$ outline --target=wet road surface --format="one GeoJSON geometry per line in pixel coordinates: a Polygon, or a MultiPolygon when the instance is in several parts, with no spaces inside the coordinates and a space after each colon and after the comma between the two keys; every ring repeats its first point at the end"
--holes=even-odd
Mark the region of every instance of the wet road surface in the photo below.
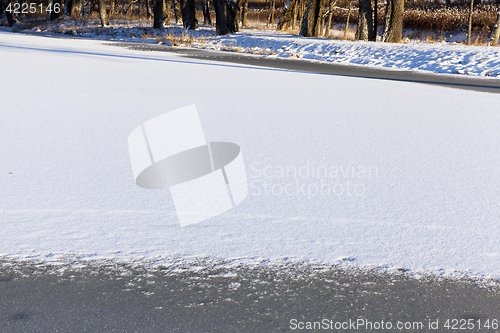
{"type": "Polygon", "coordinates": [[[487,284],[467,279],[451,279],[427,276],[409,277],[404,270],[389,274],[378,271],[332,266],[318,267],[306,264],[291,263],[280,265],[265,263],[256,266],[230,265],[226,262],[214,260],[201,260],[197,262],[178,262],[174,265],[153,267],[106,262],[85,263],[83,268],[62,267],[4,260],[0,264],[0,332],[254,332],[290,332],[295,331],[360,332],[499,332],[494,326],[500,319],[500,283],[491,281],[487,284]],[[450,328],[456,321],[456,329],[467,322],[469,329],[454,330],[444,328],[448,319],[450,328]],[[489,328],[478,328],[488,322],[489,328]]]}

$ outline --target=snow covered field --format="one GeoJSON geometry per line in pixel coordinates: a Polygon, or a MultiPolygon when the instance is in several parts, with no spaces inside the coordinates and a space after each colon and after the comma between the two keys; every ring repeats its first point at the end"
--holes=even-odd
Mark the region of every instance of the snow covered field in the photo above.
{"type": "Polygon", "coordinates": [[[203,26],[195,31],[186,31],[176,25],[163,30],[153,30],[150,22],[124,22],[116,20],[114,26],[109,28],[100,28],[97,20],[87,22],[90,27],[70,21],[62,21],[55,26],[51,23],[36,29],[43,31],[62,31],[86,37],[113,40],[130,41],[152,43],[163,42],[167,45],[176,44],[201,48],[260,54],[273,57],[298,58],[343,64],[359,65],[383,68],[412,70],[496,78],[500,76],[500,47],[474,46],[470,47],[451,42],[440,42],[433,45],[422,42],[414,42],[406,44],[395,44],[353,41],[346,41],[338,39],[306,38],[289,33],[264,30],[242,29],[241,32],[225,36],[217,36],[213,27],[203,26]]]}
{"type": "MultiPolygon", "coordinates": [[[[244,261],[269,260],[270,264],[290,260],[331,263],[348,262],[359,267],[404,268],[415,272],[500,278],[500,143],[498,95],[409,83],[310,74],[184,59],[171,54],[134,51],[103,45],[100,41],[56,39],[0,32],[1,69],[2,73],[0,139],[0,256],[21,259],[29,258],[57,262],[61,257],[166,262],[172,259],[205,256],[244,261]],[[232,210],[208,221],[180,228],[168,190],[144,190],[135,185],[126,142],[131,130],[157,115],[191,104],[196,104],[207,141],[231,141],[241,146],[249,184],[249,196],[232,210]]],[[[398,45],[390,47],[409,49],[412,45],[398,45]]]]}

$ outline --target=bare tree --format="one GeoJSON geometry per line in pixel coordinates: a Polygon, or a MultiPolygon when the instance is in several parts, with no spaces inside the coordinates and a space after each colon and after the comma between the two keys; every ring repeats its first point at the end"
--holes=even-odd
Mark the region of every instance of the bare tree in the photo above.
{"type": "Polygon", "coordinates": [[[46,12],[46,20],[48,21],[52,20],[52,10],[54,6],[54,1],[52,0],[48,0],[48,3],[46,8],[50,8],[51,10],[46,12]]]}
{"type": "Polygon", "coordinates": [[[324,0],[309,0],[302,20],[302,24],[301,29],[299,34],[302,36],[307,37],[319,36],[320,29],[321,23],[321,18],[323,10],[322,9],[324,5],[324,0]]]}
{"type": "Polygon", "coordinates": [[[338,0],[329,0],[329,4],[328,19],[328,23],[327,23],[324,36],[327,37],[329,36],[332,19],[334,7],[337,1],[338,0]]]}
{"type": "Polygon", "coordinates": [[[297,18],[300,5],[301,1],[300,0],[296,0],[296,2],[294,6],[293,7],[293,18],[292,29],[295,29],[297,25],[297,18]]]}
{"type": "Polygon", "coordinates": [[[386,11],[384,19],[384,29],[383,38],[382,38],[384,42],[397,43],[401,42],[404,11],[404,0],[387,0],[386,11]]]}
{"type": "Polygon", "coordinates": [[[474,0],[471,0],[470,11],[469,10],[468,26],[467,43],[467,45],[471,45],[471,33],[472,23],[472,19],[474,4],[474,0]]]}
{"type": "Polygon", "coordinates": [[[300,10],[299,17],[299,21],[298,26],[301,27],[302,27],[302,25],[306,10],[306,1],[308,0],[299,0],[300,6],[299,5],[300,10]]]}
{"type": "Polygon", "coordinates": [[[497,14],[497,19],[495,24],[492,30],[491,37],[490,36],[489,46],[496,46],[498,45],[498,41],[500,37],[500,7],[497,14]]]}
{"type": "Polygon", "coordinates": [[[282,12],[281,16],[278,22],[277,27],[278,30],[287,29],[291,24],[292,19],[295,8],[296,8],[297,0],[287,0],[283,9],[282,12]]]}
{"type": "Polygon", "coordinates": [[[63,1],[59,0],[49,0],[48,3],[47,8],[50,8],[51,10],[46,12],[48,13],[47,14],[46,19],[52,21],[58,19],[62,14],[63,9],[61,5],[63,1]]]}
{"type": "Polygon", "coordinates": [[[376,0],[359,0],[358,28],[357,32],[357,36],[358,40],[369,41],[376,41],[376,19],[375,15],[376,9],[376,0]]]}
{"type": "Polygon", "coordinates": [[[109,22],[106,10],[106,5],[105,0],[98,0],[99,11],[101,23],[101,26],[104,27],[109,26],[109,22]]]}
{"type": "Polygon", "coordinates": [[[170,26],[170,21],[171,9],[173,5],[173,0],[164,0],[163,15],[163,23],[164,27],[170,26]]]}
{"type": "Polygon", "coordinates": [[[248,6],[248,0],[243,0],[242,14],[241,15],[242,26],[245,27],[247,26],[247,22],[248,6]]]}
{"type": "Polygon", "coordinates": [[[65,0],[64,3],[64,15],[69,16],[71,16],[73,5],[74,4],[73,0],[65,0]]]}
{"type": "Polygon", "coordinates": [[[132,0],[129,0],[128,4],[127,17],[129,19],[131,18],[133,10],[134,2],[136,1],[132,0]]]}
{"type": "Polygon", "coordinates": [[[84,16],[86,7],[86,5],[89,0],[83,0],[81,1],[80,16],[84,16]]]}
{"type": "Polygon", "coordinates": [[[180,0],[173,0],[174,5],[174,9],[175,19],[176,23],[182,23],[182,16],[180,0]]]}
{"type": "Polygon", "coordinates": [[[235,31],[234,20],[233,13],[227,1],[225,0],[214,0],[213,2],[216,14],[216,31],[217,35],[225,35],[231,33],[235,31]]]}
{"type": "Polygon", "coordinates": [[[150,2],[150,0],[145,0],[146,10],[146,17],[149,18],[152,16],[150,2]]]}
{"type": "Polygon", "coordinates": [[[230,11],[231,10],[232,11],[232,15],[234,20],[234,24],[235,32],[239,32],[239,26],[241,21],[243,2],[243,0],[229,0],[230,11]]]}
{"type": "Polygon", "coordinates": [[[161,29],[165,27],[164,24],[164,0],[153,0],[153,28],[156,29],[161,29]]]}
{"type": "Polygon", "coordinates": [[[116,13],[118,8],[117,9],[116,3],[117,5],[117,0],[111,0],[111,6],[109,14],[110,17],[116,13]]]}
{"type": "Polygon", "coordinates": [[[348,10],[347,21],[346,19],[346,24],[344,32],[343,39],[346,39],[347,34],[348,30],[349,23],[350,17],[352,6],[352,0],[349,0],[348,10]]]}
{"type": "Polygon", "coordinates": [[[271,0],[271,4],[270,13],[268,18],[267,25],[274,24],[274,20],[275,6],[275,0],[271,0]]]}
{"type": "Polygon", "coordinates": [[[0,0],[8,22],[9,27],[11,27],[15,24],[19,22],[15,16],[13,15],[12,11],[7,11],[8,5],[12,3],[11,2],[10,0],[0,0]]]}
{"type": "Polygon", "coordinates": [[[202,0],[203,11],[204,23],[204,24],[211,25],[212,23],[209,6],[210,4],[210,0],[202,0]]]}
{"type": "Polygon", "coordinates": [[[197,28],[198,24],[195,13],[195,7],[194,0],[180,0],[182,17],[183,25],[184,28],[189,30],[193,30],[197,28]]]}

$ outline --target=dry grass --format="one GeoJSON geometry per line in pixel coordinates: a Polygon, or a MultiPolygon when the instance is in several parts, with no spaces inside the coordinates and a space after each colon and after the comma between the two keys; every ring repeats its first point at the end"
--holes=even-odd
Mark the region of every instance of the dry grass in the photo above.
{"type": "MultiPolygon", "coordinates": [[[[454,31],[464,27],[468,24],[469,8],[465,7],[460,7],[444,8],[433,8],[435,9],[424,8],[406,9],[404,17],[404,27],[416,29],[440,31],[454,31]]],[[[475,9],[473,13],[472,27],[478,31],[489,33],[495,22],[497,10],[494,6],[486,5],[475,9]]]]}
{"type": "MultiPolygon", "coordinates": [[[[404,28],[439,31],[454,31],[465,27],[468,21],[469,9],[468,5],[461,7],[428,7],[406,8],[404,14],[404,28]]],[[[473,11],[473,18],[472,27],[484,32],[488,33],[495,23],[497,10],[496,6],[488,5],[481,5],[473,11]]],[[[342,23],[346,23],[348,12],[345,8],[337,7],[333,10],[332,19],[332,24],[342,23]]],[[[357,24],[358,20],[358,8],[353,6],[350,16],[350,23],[357,24]]],[[[385,13],[385,6],[378,6],[378,25],[383,25],[383,21],[385,13]]]]}
{"type": "Polygon", "coordinates": [[[203,48],[207,47],[209,42],[204,36],[196,37],[192,35],[187,31],[182,31],[182,33],[176,33],[171,31],[167,33],[167,32],[162,35],[158,35],[154,34],[152,37],[156,39],[157,42],[168,42],[175,46],[189,46],[195,44],[197,44],[203,48]]]}
{"type": "MultiPolygon", "coordinates": [[[[429,44],[433,44],[441,42],[448,42],[452,41],[446,36],[451,36],[443,32],[438,32],[426,30],[405,30],[403,33],[402,43],[409,43],[415,40],[419,40],[429,44]]],[[[489,39],[489,34],[476,28],[472,30],[472,34],[471,38],[473,43],[472,45],[479,46],[487,46],[489,39]]],[[[453,43],[458,44],[466,44],[465,35],[466,34],[462,34],[463,40],[453,41],[453,43]]]]}

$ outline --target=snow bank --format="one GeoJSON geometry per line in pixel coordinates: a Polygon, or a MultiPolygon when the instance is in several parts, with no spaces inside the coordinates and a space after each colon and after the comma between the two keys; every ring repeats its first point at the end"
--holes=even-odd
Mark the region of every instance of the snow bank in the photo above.
{"type": "MultiPolygon", "coordinates": [[[[442,42],[431,44],[416,41],[408,44],[394,44],[318,38],[306,38],[288,33],[265,30],[242,29],[241,32],[225,36],[216,36],[214,28],[205,26],[195,31],[186,31],[179,27],[173,26],[163,30],[155,30],[150,27],[150,22],[136,22],[132,24],[120,21],[116,21],[114,26],[109,28],[97,28],[98,22],[89,22],[90,27],[71,21],[62,21],[56,29],[87,37],[111,40],[131,41],[153,43],[163,42],[168,45],[176,44],[201,48],[251,53],[271,56],[301,58],[307,60],[321,61],[342,64],[351,64],[383,68],[423,71],[438,73],[458,74],[497,78],[500,74],[500,48],[496,47],[476,46],[465,46],[461,44],[442,42]]],[[[53,23],[48,23],[45,29],[54,30],[53,23]]]]}

